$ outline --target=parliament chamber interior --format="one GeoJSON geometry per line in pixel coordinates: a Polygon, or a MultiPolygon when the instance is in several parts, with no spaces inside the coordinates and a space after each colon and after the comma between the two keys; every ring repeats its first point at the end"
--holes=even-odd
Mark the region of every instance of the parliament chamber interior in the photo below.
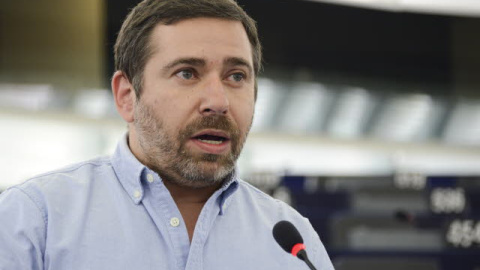
{"type": "MultiPolygon", "coordinates": [[[[289,204],[309,220],[317,232],[337,270],[404,270],[480,270],[480,34],[480,5],[467,0],[446,1],[260,0],[237,0],[257,22],[264,55],[264,67],[258,79],[259,90],[252,129],[238,163],[240,177],[272,196],[289,204]]],[[[127,128],[115,110],[108,83],[114,70],[112,49],[117,33],[128,10],[138,2],[133,0],[95,0],[73,1],[48,0],[44,1],[8,1],[2,4],[0,16],[0,129],[3,138],[0,142],[0,192],[37,174],[97,156],[111,154],[127,128]]]]}

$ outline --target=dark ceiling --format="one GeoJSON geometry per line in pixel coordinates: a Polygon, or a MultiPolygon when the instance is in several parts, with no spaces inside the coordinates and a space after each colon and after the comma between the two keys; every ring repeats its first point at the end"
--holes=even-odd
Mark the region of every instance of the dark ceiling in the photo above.
{"type": "MultiPolygon", "coordinates": [[[[261,39],[264,48],[265,70],[280,68],[284,70],[292,70],[300,68],[321,72],[340,74],[369,78],[381,78],[385,80],[399,80],[403,81],[442,84],[447,84],[451,81],[450,46],[450,17],[440,16],[386,12],[296,0],[239,0],[240,5],[257,21],[261,39]]],[[[133,0],[108,0],[108,49],[110,53],[115,37],[128,10],[138,2],[133,0]]],[[[108,72],[112,73],[112,64],[110,64],[108,72]]],[[[111,53],[108,62],[112,63],[111,53]]]]}

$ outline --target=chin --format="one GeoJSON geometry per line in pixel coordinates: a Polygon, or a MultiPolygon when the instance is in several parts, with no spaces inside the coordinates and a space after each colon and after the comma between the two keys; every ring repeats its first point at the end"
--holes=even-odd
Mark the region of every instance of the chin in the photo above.
{"type": "Polygon", "coordinates": [[[201,162],[203,163],[199,169],[200,174],[203,181],[201,182],[209,182],[214,183],[214,184],[222,181],[233,172],[234,168],[233,166],[228,166],[217,164],[218,163],[212,164],[213,163],[201,162]]]}
{"type": "Polygon", "coordinates": [[[201,174],[209,178],[215,178],[221,177],[218,175],[227,174],[233,170],[234,169],[218,164],[214,164],[205,162],[201,162],[203,163],[199,169],[202,173],[201,174]]]}

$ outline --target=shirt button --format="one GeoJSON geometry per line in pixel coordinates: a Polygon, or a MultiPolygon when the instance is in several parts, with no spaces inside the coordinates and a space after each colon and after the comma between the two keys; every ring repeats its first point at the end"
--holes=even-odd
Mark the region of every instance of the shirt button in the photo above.
{"type": "Polygon", "coordinates": [[[154,178],[152,174],[147,174],[147,180],[149,183],[153,183],[154,182],[154,178]]]}
{"type": "Polygon", "coordinates": [[[135,190],[133,195],[134,195],[135,198],[139,198],[141,196],[141,192],[139,190],[135,190]]]}
{"type": "Polygon", "coordinates": [[[170,219],[170,225],[174,227],[175,227],[179,226],[180,222],[180,220],[178,218],[174,217],[170,219]]]}

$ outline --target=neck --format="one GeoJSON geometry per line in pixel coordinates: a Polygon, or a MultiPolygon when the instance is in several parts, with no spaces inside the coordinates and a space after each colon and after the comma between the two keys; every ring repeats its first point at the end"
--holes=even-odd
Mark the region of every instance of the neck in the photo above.
{"type": "Polygon", "coordinates": [[[169,191],[176,204],[184,204],[182,203],[191,204],[204,204],[221,185],[222,183],[217,184],[213,186],[201,188],[196,188],[181,186],[171,181],[162,177],[165,186],[169,191]]]}
{"type": "Polygon", "coordinates": [[[183,218],[186,227],[190,242],[192,241],[197,221],[204,206],[207,201],[212,195],[219,187],[219,184],[211,187],[199,188],[184,187],[167,180],[162,177],[164,185],[168,189],[178,208],[183,218]]]}

